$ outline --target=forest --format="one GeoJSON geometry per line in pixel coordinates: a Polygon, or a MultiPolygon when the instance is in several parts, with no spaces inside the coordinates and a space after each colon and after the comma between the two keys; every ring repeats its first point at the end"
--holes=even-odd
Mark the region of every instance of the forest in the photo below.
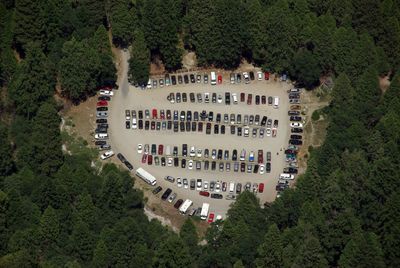
{"type": "Polygon", "coordinates": [[[184,0],[37,0],[0,0],[0,267],[310,267],[400,267],[400,174],[399,170],[400,138],[400,1],[396,0],[184,0]],[[118,48],[130,48],[130,80],[139,84],[147,82],[150,61],[161,60],[167,70],[179,70],[184,51],[195,51],[200,66],[210,66],[233,69],[244,59],[272,72],[287,72],[292,79],[310,89],[318,85],[320,77],[333,76],[334,82],[331,104],[320,112],[329,120],[326,140],[320,148],[309,148],[307,172],[298,179],[295,188],[286,190],[279,199],[261,209],[254,194],[243,193],[228,212],[229,216],[224,222],[213,223],[207,232],[204,245],[200,245],[193,220],[187,220],[177,235],[154,220],[149,222],[143,211],[145,201],[141,191],[133,188],[134,182],[127,171],[109,164],[99,169],[91,167],[92,159],[88,154],[65,154],[62,150],[62,139],[59,127],[61,105],[54,95],[66,98],[77,104],[95,93],[96,87],[117,80],[111,49],[112,45],[118,48]],[[380,87],[379,78],[388,75],[391,85],[383,92],[380,87]]]}

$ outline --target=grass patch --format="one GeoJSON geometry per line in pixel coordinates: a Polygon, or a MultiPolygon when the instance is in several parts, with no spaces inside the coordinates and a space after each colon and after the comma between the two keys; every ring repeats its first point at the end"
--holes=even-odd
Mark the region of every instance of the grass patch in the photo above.
{"type": "Polygon", "coordinates": [[[77,137],[77,135],[75,134],[70,134],[66,131],[62,131],[61,133],[62,143],[66,145],[66,149],[73,155],[77,155],[84,156],[93,161],[93,160],[97,159],[98,154],[99,154],[97,149],[88,147],[88,142],[84,139],[81,137],[77,137]]]}
{"type": "Polygon", "coordinates": [[[319,110],[315,110],[312,114],[311,118],[312,118],[313,121],[318,121],[320,118],[320,112],[319,110]]]}

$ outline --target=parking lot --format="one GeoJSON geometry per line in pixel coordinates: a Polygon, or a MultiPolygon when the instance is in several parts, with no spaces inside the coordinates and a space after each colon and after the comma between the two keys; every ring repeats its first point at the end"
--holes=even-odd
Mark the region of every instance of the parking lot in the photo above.
{"type": "MultiPolygon", "coordinates": [[[[120,84],[120,89],[114,93],[109,112],[109,141],[115,153],[122,153],[129,162],[134,166],[134,170],[141,167],[158,179],[156,184],[164,189],[158,194],[161,203],[161,195],[168,188],[178,195],[175,201],[179,199],[189,199],[193,201],[193,208],[201,207],[204,202],[210,203],[210,213],[224,217],[232,201],[226,199],[229,189],[225,192],[221,191],[217,193],[224,195],[222,199],[214,199],[200,195],[198,190],[178,186],[178,184],[163,180],[168,175],[177,178],[200,179],[209,183],[213,182],[239,183],[244,187],[247,182],[260,184],[264,184],[263,193],[257,193],[261,204],[267,201],[273,201],[276,196],[275,188],[277,179],[285,166],[285,156],[284,151],[287,146],[290,133],[289,119],[287,113],[289,106],[287,91],[291,85],[287,83],[276,81],[254,80],[247,84],[230,84],[229,79],[229,74],[224,74],[222,84],[215,85],[200,83],[189,83],[143,90],[131,86],[125,81],[120,84]],[[212,128],[210,134],[206,134],[206,124],[203,131],[175,131],[166,129],[152,130],[126,128],[125,121],[125,113],[127,109],[136,111],[149,109],[150,113],[154,109],[167,111],[171,110],[173,117],[173,111],[188,111],[200,113],[204,110],[213,112],[214,116],[212,123],[214,124],[218,113],[222,115],[221,125],[226,125],[225,134],[214,134],[214,128],[212,128]],[[202,161],[201,170],[189,169],[187,161],[185,168],[181,168],[181,161],[178,167],[142,163],[143,153],[138,153],[137,144],[150,144],[163,145],[165,151],[167,146],[178,147],[178,155],[182,154],[182,144],[187,144],[189,149],[193,146],[203,152],[208,149],[210,153],[210,166],[209,170],[204,170],[204,154],[198,159],[192,159],[202,161]],[[252,137],[252,133],[247,137],[230,134],[230,122],[224,124],[223,117],[224,113],[229,114],[241,115],[243,121],[245,115],[259,115],[261,120],[264,116],[280,122],[276,130],[276,136],[252,137]],[[234,161],[220,160],[216,159],[217,165],[216,170],[211,170],[211,153],[213,149],[225,151],[229,149],[230,159],[235,148],[239,155],[242,150],[246,150],[246,163],[248,163],[248,155],[252,150],[255,155],[254,165],[257,163],[257,150],[263,150],[265,164],[266,152],[271,152],[271,172],[262,174],[251,172],[234,172],[234,161]],[[167,99],[170,93],[187,93],[188,98],[190,93],[201,93],[204,99],[204,93],[214,93],[225,96],[225,92],[236,93],[239,97],[241,93],[252,94],[253,99],[251,104],[239,100],[237,104],[226,105],[225,102],[191,102],[190,100],[172,103],[167,99]],[[264,104],[255,105],[255,95],[275,96],[279,97],[279,107],[275,110],[272,105],[264,104]],[[222,172],[219,168],[219,162],[231,162],[230,171],[226,171],[226,166],[222,172]]],[[[187,160],[191,159],[188,152],[187,160]]],[[[208,122],[207,118],[204,123],[208,122]]]]}

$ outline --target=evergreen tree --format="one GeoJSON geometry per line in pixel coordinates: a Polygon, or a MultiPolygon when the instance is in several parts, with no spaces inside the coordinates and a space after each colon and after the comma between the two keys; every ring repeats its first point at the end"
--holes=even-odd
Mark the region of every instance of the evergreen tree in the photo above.
{"type": "Polygon", "coordinates": [[[8,129],[0,123],[0,179],[2,176],[6,176],[8,175],[13,171],[14,165],[12,157],[12,150],[10,142],[8,138],[8,129]]]}
{"type": "Polygon", "coordinates": [[[94,250],[92,263],[93,267],[99,268],[104,267],[108,267],[109,265],[109,253],[107,247],[105,243],[101,238],[97,243],[95,250],[94,250]]]}
{"type": "Polygon", "coordinates": [[[89,229],[87,224],[81,221],[76,221],[78,222],[74,225],[72,233],[70,239],[70,246],[74,255],[81,260],[85,262],[91,259],[92,255],[93,247],[93,239],[92,234],[89,229]]]}
{"type": "Polygon", "coordinates": [[[125,47],[131,42],[133,35],[133,29],[136,29],[138,24],[136,15],[136,11],[133,6],[131,1],[123,0],[117,0],[115,1],[110,1],[110,14],[109,18],[112,29],[113,39],[113,43],[118,46],[125,47]]]}
{"type": "Polygon", "coordinates": [[[131,56],[129,60],[129,65],[128,78],[130,83],[139,85],[144,86],[147,84],[149,78],[150,64],[150,53],[146,45],[143,33],[139,30],[135,32],[135,38],[134,42],[132,46],[131,56]]]}
{"type": "Polygon", "coordinates": [[[195,226],[190,218],[188,218],[182,226],[179,234],[182,240],[188,248],[193,255],[196,255],[198,252],[198,238],[195,226]]]}
{"type": "Polygon", "coordinates": [[[175,235],[170,235],[168,238],[161,242],[160,246],[156,249],[155,254],[153,261],[153,266],[160,267],[189,267],[191,263],[191,259],[188,248],[187,248],[179,237],[175,235]]]}
{"type": "Polygon", "coordinates": [[[56,245],[59,238],[60,230],[60,225],[56,211],[50,206],[48,207],[47,207],[42,216],[40,220],[39,230],[40,244],[45,253],[56,245]]]}
{"type": "Polygon", "coordinates": [[[3,256],[7,251],[7,243],[4,242],[8,240],[9,236],[8,224],[7,219],[7,215],[9,204],[7,194],[2,191],[0,191],[0,241],[4,241],[0,244],[0,255],[3,256]]]}
{"type": "Polygon", "coordinates": [[[318,239],[309,234],[308,237],[306,237],[304,242],[302,246],[300,247],[299,252],[296,258],[295,259],[292,267],[296,268],[299,267],[314,267],[312,268],[319,267],[328,267],[328,264],[322,252],[322,249],[318,240],[318,239]]]}
{"type": "Polygon", "coordinates": [[[280,232],[276,225],[272,224],[268,229],[268,231],[264,238],[264,242],[259,246],[258,251],[259,256],[256,260],[257,267],[281,267],[283,262],[283,244],[280,236],[280,232]]]}
{"type": "Polygon", "coordinates": [[[319,78],[321,74],[321,70],[319,66],[318,62],[316,58],[310,51],[306,50],[299,50],[294,56],[293,61],[290,72],[291,76],[299,83],[303,85],[307,88],[312,88],[319,85],[319,78]]]}

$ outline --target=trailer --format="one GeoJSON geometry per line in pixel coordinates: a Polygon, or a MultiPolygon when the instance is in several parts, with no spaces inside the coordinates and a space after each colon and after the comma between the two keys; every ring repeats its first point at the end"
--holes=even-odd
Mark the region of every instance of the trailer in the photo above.
{"type": "Polygon", "coordinates": [[[146,171],[142,168],[138,168],[136,171],[136,176],[137,176],[143,180],[147,183],[154,186],[155,184],[156,186],[156,178],[152,175],[146,171]]]}
{"type": "Polygon", "coordinates": [[[189,208],[193,203],[191,200],[187,199],[186,199],[182,205],[180,206],[179,211],[182,214],[186,214],[186,213],[189,208]]]}
{"type": "Polygon", "coordinates": [[[202,220],[206,220],[208,216],[209,208],[209,204],[207,203],[203,203],[203,205],[201,211],[200,217],[202,220]]]}

